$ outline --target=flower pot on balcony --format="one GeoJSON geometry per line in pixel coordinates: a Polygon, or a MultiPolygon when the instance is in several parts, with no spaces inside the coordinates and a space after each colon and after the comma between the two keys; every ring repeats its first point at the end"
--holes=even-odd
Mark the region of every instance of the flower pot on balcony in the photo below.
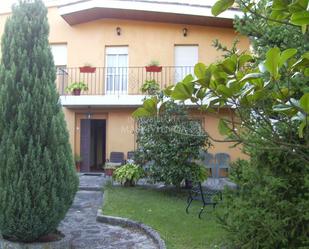
{"type": "Polygon", "coordinates": [[[78,96],[81,94],[81,89],[73,89],[72,94],[78,96]]]}
{"type": "Polygon", "coordinates": [[[146,66],[145,69],[146,67],[146,72],[161,72],[162,70],[162,66],[146,66]]]}
{"type": "Polygon", "coordinates": [[[80,73],[93,73],[97,70],[95,69],[97,68],[89,66],[86,66],[78,68],[80,69],[80,73]]]}

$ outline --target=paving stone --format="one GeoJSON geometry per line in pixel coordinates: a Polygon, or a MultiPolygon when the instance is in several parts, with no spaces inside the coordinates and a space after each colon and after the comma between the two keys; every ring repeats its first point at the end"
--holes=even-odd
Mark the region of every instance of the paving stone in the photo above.
{"type": "Polygon", "coordinates": [[[95,176],[80,174],[80,189],[77,193],[73,204],[66,216],[59,226],[59,230],[72,240],[73,248],[76,249],[150,249],[156,249],[157,247],[153,240],[143,233],[132,229],[109,225],[102,223],[96,222],[97,210],[102,207],[103,193],[100,191],[106,180],[105,175],[95,176]]]}

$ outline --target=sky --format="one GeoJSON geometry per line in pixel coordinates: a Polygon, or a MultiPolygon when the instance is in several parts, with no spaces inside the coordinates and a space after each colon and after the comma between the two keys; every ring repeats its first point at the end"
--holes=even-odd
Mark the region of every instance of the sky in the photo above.
{"type": "MultiPolygon", "coordinates": [[[[176,2],[193,4],[204,5],[211,5],[217,1],[218,0],[142,0],[145,1],[154,1],[161,2],[159,1],[168,2],[176,2]]],[[[0,0],[0,12],[6,12],[10,10],[10,6],[15,2],[18,2],[18,0],[0,0]]],[[[45,2],[50,3],[56,3],[60,1],[63,2],[70,2],[74,0],[44,0],[45,2]]],[[[104,1],[106,0],[102,0],[100,1],[104,1]]]]}

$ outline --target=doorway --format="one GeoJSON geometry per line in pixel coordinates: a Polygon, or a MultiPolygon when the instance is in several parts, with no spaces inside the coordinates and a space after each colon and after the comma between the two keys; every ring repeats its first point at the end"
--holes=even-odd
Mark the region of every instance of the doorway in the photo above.
{"type": "Polygon", "coordinates": [[[80,142],[80,154],[82,158],[81,171],[84,172],[98,172],[103,170],[103,166],[106,160],[106,120],[102,119],[81,119],[81,128],[80,133],[81,131],[80,142]]]}

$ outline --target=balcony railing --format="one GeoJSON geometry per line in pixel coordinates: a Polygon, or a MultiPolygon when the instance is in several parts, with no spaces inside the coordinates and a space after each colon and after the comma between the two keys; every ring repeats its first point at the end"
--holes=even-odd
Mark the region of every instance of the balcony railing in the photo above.
{"type": "Polygon", "coordinates": [[[173,66],[163,66],[161,72],[146,72],[145,67],[96,67],[95,72],[87,73],[80,72],[80,68],[57,68],[57,79],[56,84],[60,95],[71,95],[72,93],[66,91],[66,88],[71,84],[75,82],[83,82],[88,86],[88,90],[80,92],[83,95],[104,95],[108,94],[117,95],[123,94],[136,95],[142,94],[141,89],[142,86],[146,80],[154,80],[159,84],[161,89],[172,84],[174,84],[182,80],[187,74],[193,73],[194,67],[190,66],[175,67],[173,66]]]}

